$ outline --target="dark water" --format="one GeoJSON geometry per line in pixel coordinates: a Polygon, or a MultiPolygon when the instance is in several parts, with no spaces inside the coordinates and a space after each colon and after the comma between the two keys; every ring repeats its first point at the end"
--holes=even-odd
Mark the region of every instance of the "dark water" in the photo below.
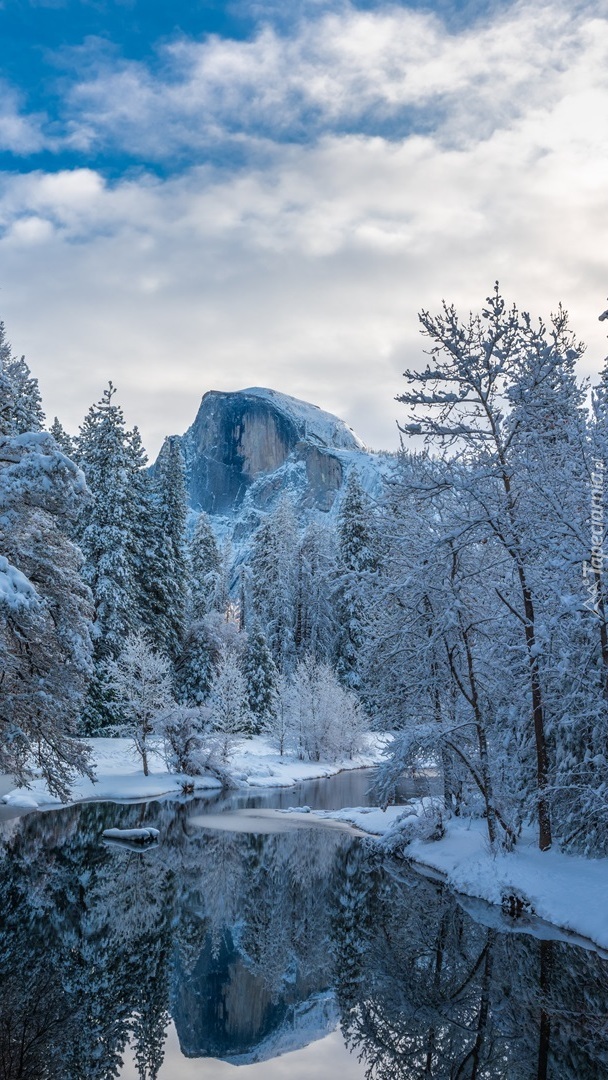
{"type": "Polygon", "coordinates": [[[186,802],[163,801],[131,805],[92,803],[5,823],[0,834],[0,1080],[108,1080],[113,1077],[182,1080],[232,1077],[307,1080],[474,1078],[578,1080],[608,1078],[608,965],[591,951],[557,940],[540,940],[483,906],[468,913],[447,889],[390,860],[382,860],[369,842],[319,830],[267,835],[207,831],[192,825],[191,817],[217,810],[303,804],[327,808],[364,803],[369,776],[360,772],[305,785],[294,791],[186,802]],[[146,825],[161,829],[162,843],[142,853],[106,846],[100,839],[104,827],[146,825]]]}

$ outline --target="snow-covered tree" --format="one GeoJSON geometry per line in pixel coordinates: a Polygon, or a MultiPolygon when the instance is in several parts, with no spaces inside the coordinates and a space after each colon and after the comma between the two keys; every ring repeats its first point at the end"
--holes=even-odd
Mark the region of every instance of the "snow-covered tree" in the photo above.
{"type": "Polygon", "coordinates": [[[379,546],[372,505],[362,488],[354,469],[349,475],[338,519],[338,561],[335,594],[336,616],[338,627],[336,646],[336,668],[341,679],[346,685],[356,689],[359,685],[359,655],[365,638],[367,603],[365,588],[370,575],[377,570],[379,562],[379,546]]]}
{"type": "Polygon", "coordinates": [[[137,628],[135,569],[133,559],[134,535],[138,524],[134,520],[131,487],[132,473],[128,434],[126,430],[122,409],[114,403],[115,387],[110,383],[100,402],[91,407],[80,430],[78,441],[78,460],[86,475],[91,498],[82,512],[79,533],[79,542],[85,559],[84,578],[92,591],[95,605],[95,661],[117,659],[127,634],[137,628]]]}
{"type": "Polygon", "coordinates": [[[274,513],[264,520],[254,535],[251,562],[252,594],[252,616],[260,622],[275,662],[281,671],[289,671],[294,667],[295,651],[298,534],[293,507],[287,499],[283,499],[274,513]]]}
{"type": "Polygon", "coordinates": [[[362,737],[369,724],[355,694],[341,685],[336,675],[329,665],[317,662],[311,654],[298,662],[291,682],[290,725],[293,740],[300,758],[318,761],[323,759],[332,760],[345,756],[351,757],[360,749],[362,737]]]}
{"type": "Polygon", "coordinates": [[[174,661],[177,657],[184,637],[189,585],[189,564],[186,537],[187,497],[184,460],[179,439],[172,437],[165,440],[154,468],[154,492],[156,504],[155,522],[156,528],[156,546],[152,561],[151,576],[153,580],[154,600],[151,606],[152,631],[156,642],[174,661]]]}
{"type": "Polygon", "coordinates": [[[76,443],[74,439],[67,433],[56,416],[54,419],[49,429],[50,434],[52,435],[60,450],[70,458],[75,458],[77,454],[76,443]]]}
{"type": "Polygon", "coordinates": [[[164,744],[165,761],[170,771],[193,776],[202,771],[205,760],[209,755],[209,740],[208,736],[209,718],[207,710],[173,702],[161,717],[158,728],[164,744]]]}
{"type": "Polygon", "coordinates": [[[318,660],[330,662],[335,644],[336,627],[332,594],[332,586],[335,573],[335,546],[333,532],[318,521],[313,521],[305,530],[297,549],[296,603],[294,638],[296,653],[299,658],[311,652],[318,660]]]}
{"type": "Polygon", "coordinates": [[[210,725],[215,737],[219,759],[224,765],[228,762],[237,737],[250,734],[252,729],[252,719],[247,700],[247,684],[241,671],[237,656],[233,650],[223,648],[209,699],[210,725]]]}
{"type": "Polygon", "coordinates": [[[200,705],[207,702],[213,681],[219,667],[221,657],[224,650],[234,651],[238,656],[246,639],[245,635],[240,636],[238,626],[232,619],[228,619],[217,611],[211,611],[208,615],[189,626],[178,658],[175,665],[174,683],[176,696],[180,702],[192,705],[200,705]]]}
{"type": "Polygon", "coordinates": [[[170,663],[167,658],[155,651],[142,633],[135,633],[128,636],[117,661],[111,661],[108,668],[110,685],[114,695],[122,731],[131,738],[136,749],[141,757],[144,775],[148,776],[149,768],[148,758],[151,737],[159,734],[163,719],[173,706],[170,663]]]}
{"type": "Polygon", "coordinates": [[[52,792],[66,798],[75,773],[89,772],[86,747],[74,737],[91,667],[91,597],[80,576],[82,555],[66,536],[66,524],[87,494],[81,471],[60,452],[51,435],[37,431],[0,438],[0,729],[0,770],[13,774],[18,781],[26,784],[39,769],[52,792]]]}
{"type": "Polygon", "coordinates": [[[278,675],[276,683],[276,689],[271,709],[266,713],[263,730],[278,750],[281,756],[295,744],[295,705],[292,681],[286,675],[278,675]]]}
{"type": "Polygon", "coordinates": [[[267,718],[275,706],[278,673],[263,632],[259,625],[255,625],[247,632],[247,641],[244,652],[241,667],[246,681],[248,706],[251,714],[254,733],[259,734],[265,726],[267,718]]]}
{"type": "Polygon", "coordinates": [[[517,449],[532,437],[529,418],[535,408],[540,417],[545,389],[552,377],[557,387],[561,372],[582,350],[569,331],[565,313],[560,309],[548,328],[541,322],[536,326],[515,308],[508,310],[497,286],[482,312],[462,322],[453,306],[445,305],[437,317],[424,310],[420,315],[423,334],[430,339],[432,363],[420,371],[405,371],[409,389],[398,398],[410,408],[410,417],[402,431],[423,436],[428,443],[445,452],[445,473],[439,479],[438,492],[447,486],[467,499],[468,537],[474,542],[490,541],[499,543],[502,557],[509,560],[515,586],[511,596],[501,591],[499,597],[519,629],[527,679],[530,729],[535,747],[535,799],[539,829],[539,846],[544,850],[551,846],[552,834],[548,792],[550,761],[547,731],[547,702],[544,694],[539,633],[539,610],[543,603],[535,586],[537,562],[532,541],[540,522],[528,514],[525,497],[527,478],[517,449]],[[525,401],[525,410],[511,407],[525,401]]]}
{"type": "Polygon", "coordinates": [[[42,408],[41,397],[37,380],[32,376],[24,357],[17,358],[12,355],[12,349],[6,337],[4,323],[0,322],[0,435],[11,436],[42,430],[45,417],[42,408]]]}
{"type": "Polygon", "coordinates": [[[220,582],[222,575],[222,561],[219,549],[207,514],[201,512],[198,517],[190,543],[191,595],[190,616],[192,622],[196,622],[213,610],[221,610],[221,593],[220,582]]]}

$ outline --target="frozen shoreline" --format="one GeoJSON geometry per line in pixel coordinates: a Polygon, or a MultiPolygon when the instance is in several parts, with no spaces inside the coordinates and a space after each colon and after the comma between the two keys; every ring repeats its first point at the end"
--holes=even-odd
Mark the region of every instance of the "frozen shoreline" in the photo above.
{"type": "MultiPolygon", "coordinates": [[[[70,800],[64,804],[49,793],[45,783],[36,779],[29,788],[17,787],[8,777],[0,777],[0,806],[19,813],[40,809],[50,809],[85,801],[108,801],[143,800],[181,793],[185,783],[193,785],[195,793],[213,793],[222,790],[221,782],[211,774],[193,777],[168,772],[160,753],[153,750],[149,753],[150,776],[144,777],[139,758],[130,740],[125,738],[94,738],[86,740],[93,749],[92,760],[96,773],[96,783],[84,778],[78,779],[73,786],[70,800]]],[[[343,771],[371,767],[380,763],[387,736],[371,734],[366,737],[367,746],[364,752],[352,758],[329,762],[311,762],[280,755],[263,736],[238,741],[228,769],[237,789],[258,789],[289,788],[303,781],[326,778],[343,771]]]]}
{"type": "MultiPolygon", "coordinates": [[[[532,914],[546,923],[608,951],[608,859],[592,859],[563,853],[556,847],[546,852],[539,851],[534,829],[524,831],[514,852],[497,854],[490,851],[485,821],[477,819],[462,821],[451,819],[445,823],[446,835],[439,841],[414,840],[394,852],[422,869],[436,873],[459,894],[501,907],[504,897],[512,894],[523,897],[529,902],[532,914]]],[[[315,815],[348,822],[380,842],[386,837],[403,811],[403,807],[392,806],[383,811],[379,808],[354,808],[328,812],[312,811],[315,815]]]]}

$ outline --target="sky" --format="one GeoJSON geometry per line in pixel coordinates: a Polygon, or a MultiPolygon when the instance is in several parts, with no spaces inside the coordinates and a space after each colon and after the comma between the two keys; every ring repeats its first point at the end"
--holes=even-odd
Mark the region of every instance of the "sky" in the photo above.
{"type": "Polygon", "coordinates": [[[73,433],[111,378],[130,425],[137,423],[152,457],[166,434],[186,431],[206,390],[269,386],[340,414],[372,448],[396,448],[403,369],[425,363],[417,312],[438,310],[443,297],[464,312],[479,310],[497,278],[507,301],[546,319],[561,300],[587,347],[580,374],[596,375],[608,350],[605,325],[597,321],[608,295],[608,0],[479,0],[396,3],[365,0],[0,0],[0,315],[16,354],[24,354],[40,383],[46,411],[73,433]]]}

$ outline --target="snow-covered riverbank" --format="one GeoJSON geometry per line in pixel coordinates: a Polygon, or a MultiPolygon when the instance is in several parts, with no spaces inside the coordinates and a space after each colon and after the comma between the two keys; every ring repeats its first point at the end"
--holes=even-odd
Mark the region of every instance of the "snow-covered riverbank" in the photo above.
{"type": "MultiPolygon", "coordinates": [[[[514,852],[497,854],[490,851],[485,821],[452,819],[445,823],[446,833],[439,841],[414,840],[402,847],[401,854],[415,863],[439,874],[458,892],[501,906],[505,896],[516,895],[526,899],[535,915],[561,929],[590,940],[603,949],[608,950],[608,859],[591,859],[563,853],[556,847],[546,852],[539,851],[534,830],[524,832],[514,852]]],[[[362,807],[326,812],[312,811],[317,816],[348,822],[372,836],[384,839],[393,829],[405,808],[391,805],[384,813],[381,809],[362,807]]]]}
{"type": "MultiPolygon", "coordinates": [[[[141,766],[141,762],[130,740],[122,738],[95,738],[87,740],[92,749],[92,763],[95,770],[96,782],[81,778],[73,785],[70,802],[78,802],[91,799],[106,800],[142,800],[182,791],[184,783],[193,784],[195,792],[219,790],[222,784],[215,776],[208,774],[194,778],[167,772],[162,754],[151,751],[149,756],[150,774],[145,778],[141,766]]],[[[379,763],[387,736],[369,734],[365,751],[355,757],[333,762],[316,762],[302,761],[286,755],[281,757],[268,740],[260,736],[239,741],[227,768],[238,788],[275,788],[290,787],[302,781],[328,777],[345,770],[369,767],[379,763]]],[[[0,799],[5,805],[25,810],[61,805],[59,800],[50,794],[44,780],[35,781],[30,788],[16,787],[6,782],[0,799]]]]}

